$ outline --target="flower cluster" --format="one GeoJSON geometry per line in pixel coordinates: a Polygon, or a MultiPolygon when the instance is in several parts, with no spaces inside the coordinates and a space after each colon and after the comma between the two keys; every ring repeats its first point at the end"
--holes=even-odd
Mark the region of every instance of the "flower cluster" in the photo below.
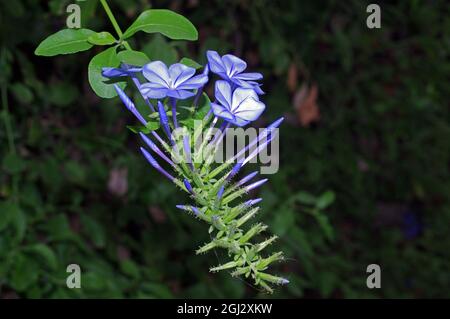
{"type": "Polygon", "coordinates": [[[262,79],[262,74],[244,72],[248,66],[244,61],[230,54],[220,56],[216,51],[207,51],[208,62],[202,73],[196,74],[196,69],[179,63],[167,67],[162,61],[152,61],[141,68],[123,64],[120,68],[103,68],[104,77],[129,77],[134,83],[150,109],[151,113],[147,120],[137,109],[132,101],[119,86],[114,86],[123,103],[144,126],[151,120],[157,120],[167,139],[161,137],[156,130],[151,130],[148,136],[141,132],[140,136],[151,152],[141,146],[141,151],[149,163],[164,176],[190,195],[195,204],[177,205],[177,208],[192,214],[210,225],[210,231],[213,239],[198,249],[197,254],[204,253],[212,249],[221,248],[225,249],[231,258],[229,262],[210,269],[210,271],[231,270],[233,276],[251,277],[257,285],[271,293],[271,284],[287,284],[288,280],[265,272],[272,262],[283,260],[281,251],[264,257],[261,252],[278,237],[273,236],[259,243],[251,242],[254,237],[266,230],[267,226],[261,223],[254,224],[245,230],[244,226],[260,209],[256,206],[262,199],[252,199],[238,203],[239,198],[265,183],[267,179],[253,180],[258,173],[252,173],[238,180],[234,180],[242,168],[246,164],[271,142],[275,135],[275,130],[282,122],[282,118],[271,124],[252,141],[225,163],[213,165],[211,159],[217,150],[217,146],[225,136],[228,128],[232,125],[241,127],[257,119],[265,109],[265,105],[258,96],[264,93],[257,81],[262,79]],[[198,109],[198,102],[208,81],[214,74],[219,78],[214,84],[214,100],[208,104],[209,110],[202,119],[202,131],[205,137],[199,147],[195,147],[199,134],[193,129],[183,125],[179,118],[181,104],[192,103],[192,109],[198,109]],[[174,173],[169,173],[152,154],[156,154],[174,173]],[[178,136],[173,132],[180,128],[185,129],[185,134],[178,136]],[[220,128],[214,133],[210,132],[221,122],[220,128]]]}

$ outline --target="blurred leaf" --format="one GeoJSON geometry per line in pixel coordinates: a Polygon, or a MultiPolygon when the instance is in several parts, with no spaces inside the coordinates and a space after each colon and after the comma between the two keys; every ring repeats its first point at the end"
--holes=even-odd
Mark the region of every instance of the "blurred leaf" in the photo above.
{"type": "MultiPolygon", "coordinates": [[[[106,98],[111,98],[117,96],[117,93],[111,83],[105,83],[111,80],[102,76],[102,67],[115,67],[119,66],[120,62],[117,56],[116,51],[116,47],[111,47],[93,57],[89,64],[88,68],[88,72],[89,82],[91,86],[94,91],[99,97],[106,98]]],[[[125,88],[126,84],[125,82],[120,82],[116,84],[118,84],[122,89],[125,88]]]]}
{"type": "Polygon", "coordinates": [[[18,208],[11,218],[11,224],[13,228],[14,226],[15,232],[15,236],[14,238],[15,242],[20,243],[24,238],[26,233],[27,223],[26,216],[23,211],[19,208],[18,208]]]}
{"type": "Polygon", "coordinates": [[[50,103],[55,105],[64,107],[69,105],[73,103],[79,95],[77,87],[69,83],[65,82],[59,82],[49,87],[48,98],[50,103]]]}
{"type": "Polygon", "coordinates": [[[18,154],[14,153],[8,153],[3,159],[3,167],[8,173],[12,174],[16,174],[21,172],[25,170],[26,166],[26,163],[18,154]]]}
{"type": "Polygon", "coordinates": [[[295,195],[295,196],[297,200],[304,204],[311,205],[315,205],[317,200],[313,195],[307,192],[302,191],[295,195]]]}
{"type": "Polygon", "coordinates": [[[33,259],[23,254],[17,254],[14,259],[13,265],[10,277],[10,281],[9,283],[12,288],[17,291],[20,292],[24,291],[38,280],[39,274],[39,267],[33,259]]]}
{"type": "Polygon", "coordinates": [[[289,229],[295,225],[295,215],[294,211],[290,210],[282,210],[284,211],[279,211],[275,216],[272,224],[273,230],[274,233],[280,236],[282,236],[286,234],[289,229]]]}
{"type": "Polygon", "coordinates": [[[38,243],[40,244],[35,244],[31,246],[25,247],[25,251],[29,253],[35,254],[44,261],[47,266],[52,270],[56,270],[58,265],[58,261],[56,256],[52,249],[48,246],[44,244],[38,243]]]}
{"type": "Polygon", "coordinates": [[[316,214],[315,217],[319,224],[325,235],[329,240],[333,240],[334,238],[334,232],[333,228],[330,223],[328,217],[322,214],[316,214]]]}
{"type": "Polygon", "coordinates": [[[100,273],[90,271],[82,275],[82,288],[87,290],[88,291],[100,291],[105,289],[107,284],[107,282],[105,278],[100,273]]]}
{"type": "Polygon", "coordinates": [[[326,191],[328,192],[323,193],[318,199],[316,203],[316,207],[322,210],[326,208],[333,203],[335,199],[335,195],[334,192],[330,191],[326,191]]]}
{"type": "Polygon", "coordinates": [[[7,15],[11,15],[13,17],[22,17],[25,12],[25,8],[22,2],[20,1],[6,1],[1,4],[4,6],[3,8],[6,12],[7,15]]]}
{"type": "Polygon", "coordinates": [[[124,63],[136,66],[142,66],[150,62],[150,60],[145,53],[138,51],[129,50],[120,51],[117,55],[119,59],[122,63],[124,63]]]}
{"type": "Polygon", "coordinates": [[[155,61],[159,60],[162,61],[168,65],[174,64],[177,60],[177,53],[173,47],[160,35],[155,35],[151,41],[146,45],[142,49],[150,59],[150,60],[155,61]]]}
{"type": "Polygon", "coordinates": [[[16,83],[11,86],[11,88],[12,92],[16,100],[23,104],[28,104],[32,102],[34,97],[33,93],[28,86],[25,85],[21,83],[16,83]]]}
{"type": "Polygon", "coordinates": [[[68,178],[71,182],[80,184],[84,182],[86,178],[86,172],[84,167],[79,163],[75,161],[68,161],[65,165],[65,169],[68,178]]]}
{"type": "Polygon", "coordinates": [[[68,239],[72,237],[72,232],[66,215],[62,214],[60,214],[54,217],[53,217],[46,221],[45,226],[46,229],[48,233],[49,239],[54,240],[63,240],[68,239]]]}
{"type": "Polygon", "coordinates": [[[169,298],[173,298],[173,296],[171,292],[165,285],[152,283],[146,283],[142,284],[142,290],[149,293],[155,297],[165,299],[169,298]]]}
{"type": "Polygon", "coordinates": [[[89,43],[96,45],[111,45],[115,43],[117,41],[116,40],[112,34],[108,32],[104,31],[102,32],[98,32],[91,35],[88,38],[89,43]]]}
{"type": "Polygon", "coordinates": [[[319,107],[317,103],[318,93],[318,88],[317,84],[313,84],[310,88],[305,84],[303,84],[300,90],[295,94],[294,99],[294,109],[296,110],[299,121],[302,126],[306,127],[312,123],[320,120],[320,111],[319,107]]]}
{"type": "Polygon", "coordinates": [[[128,38],[138,31],[143,31],[147,33],[153,33],[158,32],[174,40],[180,39],[181,40],[197,40],[198,36],[198,33],[196,29],[190,21],[181,15],[169,10],[161,9],[151,9],[143,12],[124,33],[123,37],[124,39],[128,38]]]}
{"type": "Polygon", "coordinates": [[[2,201],[4,202],[0,202],[0,231],[1,231],[6,228],[15,216],[15,215],[20,213],[20,209],[17,204],[11,201],[2,201]]]}
{"type": "Polygon", "coordinates": [[[120,267],[123,273],[135,279],[139,279],[140,278],[140,274],[138,266],[131,260],[128,259],[120,262],[120,267]]]}
{"type": "Polygon", "coordinates": [[[99,223],[93,218],[83,213],[80,217],[82,223],[83,229],[83,231],[87,237],[91,239],[95,246],[101,248],[105,246],[106,242],[106,237],[105,232],[103,226],[99,223]]]}
{"type": "Polygon", "coordinates": [[[199,69],[204,67],[195,61],[189,58],[188,58],[185,57],[180,60],[180,63],[192,68],[199,69]]]}
{"type": "Polygon", "coordinates": [[[63,29],[54,34],[51,35],[41,42],[35,51],[35,55],[46,56],[52,56],[60,54],[68,54],[86,50],[90,49],[93,46],[86,40],[95,32],[88,29],[63,29]]]}

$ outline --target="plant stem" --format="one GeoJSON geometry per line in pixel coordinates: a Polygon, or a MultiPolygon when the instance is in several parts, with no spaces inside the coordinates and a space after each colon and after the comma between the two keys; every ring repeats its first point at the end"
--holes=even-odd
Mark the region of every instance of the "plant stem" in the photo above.
{"type": "MultiPolygon", "coordinates": [[[[123,33],[114,16],[107,2],[107,0],[100,0],[101,3],[106,13],[116,32],[120,39],[120,40],[124,40],[121,38],[123,37],[123,33]]],[[[132,49],[128,42],[124,41],[123,43],[124,47],[128,50],[132,50],[132,49]]]]}

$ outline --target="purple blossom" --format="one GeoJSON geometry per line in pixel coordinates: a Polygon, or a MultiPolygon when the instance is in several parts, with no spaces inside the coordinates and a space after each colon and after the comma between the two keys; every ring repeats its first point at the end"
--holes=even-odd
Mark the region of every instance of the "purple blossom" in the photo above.
{"type": "Polygon", "coordinates": [[[165,112],[164,106],[159,100],[158,102],[158,110],[160,121],[160,123],[163,129],[167,136],[171,141],[173,144],[169,122],[166,111],[165,112]]]}
{"type": "Polygon", "coordinates": [[[264,93],[260,88],[260,84],[255,81],[262,79],[263,77],[261,73],[252,72],[244,73],[243,72],[247,67],[246,62],[239,58],[231,54],[227,54],[221,57],[216,51],[209,50],[207,53],[207,57],[210,71],[218,75],[223,79],[232,83],[239,87],[248,88],[253,88],[259,95],[264,93]]]}
{"type": "Polygon", "coordinates": [[[161,151],[157,145],[141,132],[139,134],[146,144],[157,154],[169,164],[170,164],[172,167],[176,165],[161,151]]]}
{"type": "Polygon", "coordinates": [[[269,180],[266,178],[261,180],[260,180],[253,183],[249,185],[245,188],[247,192],[260,186],[269,180]]]}
{"type": "Polygon", "coordinates": [[[162,61],[155,61],[149,63],[144,66],[142,72],[144,76],[148,81],[140,86],[141,93],[148,98],[159,99],[167,97],[172,97],[178,99],[185,99],[195,95],[191,90],[198,89],[204,86],[208,79],[206,74],[195,75],[195,69],[179,63],[173,64],[168,68],[162,61]]]}
{"type": "Polygon", "coordinates": [[[261,200],[262,202],[262,198],[259,198],[255,199],[251,199],[245,202],[244,205],[248,207],[250,207],[260,202],[261,200]]]}
{"type": "Polygon", "coordinates": [[[187,179],[184,179],[183,182],[185,186],[189,193],[194,194],[194,191],[191,185],[187,179]]]}
{"type": "Polygon", "coordinates": [[[242,162],[237,162],[233,167],[232,169],[226,178],[227,181],[230,181],[239,171],[243,164],[242,162]]]}
{"type": "Polygon", "coordinates": [[[256,170],[255,172],[253,172],[249,174],[240,180],[236,185],[237,187],[241,186],[249,181],[255,177],[258,173],[256,170]]]}
{"type": "Polygon", "coordinates": [[[110,78],[128,76],[132,76],[135,74],[133,73],[138,73],[142,71],[142,68],[134,67],[129,66],[125,64],[122,64],[119,68],[109,67],[103,67],[102,70],[102,75],[105,77],[110,78]]]}
{"type": "Polygon", "coordinates": [[[180,209],[185,211],[194,213],[194,214],[197,218],[199,215],[203,215],[197,207],[189,205],[176,205],[176,208],[180,209]]]}
{"type": "Polygon", "coordinates": [[[224,185],[222,185],[219,190],[217,194],[217,199],[219,199],[219,201],[222,197],[224,193],[225,187],[224,189],[224,185]]]}
{"type": "Polygon", "coordinates": [[[114,87],[120,98],[129,111],[133,113],[138,120],[145,126],[147,122],[142,116],[136,108],[134,104],[131,100],[120,87],[116,84],[114,84],[114,87]]]}
{"type": "Polygon", "coordinates": [[[159,165],[156,161],[151,155],[151,154],[142,147],[140,149],[143,154],[147,160],[152,166],[169,179],[169,180],[174,181],[174,177],[172,176],[159,165]]]}
{"type": "Polygon", "coordinates": [[[260,101],[256,92],[252,89],[238,87],[233,92],[231,86],[228,82],[220,80],[215,83],[215,97],[218,103],[211,103],[212,110],[216,116],[225,119],[225,120],[238,126],[243,126],[257,119],[265,109],[265,104],[260,101]]]}
{"type": "Polygon", "coordinates": [[[289,284],[289,280],[285,278],[281,278],[279,282],[279,284],[284,285],[289,284]]]}

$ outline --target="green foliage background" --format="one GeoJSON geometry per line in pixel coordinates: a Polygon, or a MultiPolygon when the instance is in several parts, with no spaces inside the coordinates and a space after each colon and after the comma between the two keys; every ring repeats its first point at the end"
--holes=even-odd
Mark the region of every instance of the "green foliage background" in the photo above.
{"type": "MultiPolygon", "coordinates": [[[[256,126],[263,126],[280,115],[289,118],[282,127],[280,170],[261,191],[263,212],[259,215],[281,239],[274,245],[286,252],[287,262],[278,266],[277,272],[290,279],[290,284],[277,290],[273,297],[403,297],[449,297],[450,271],[450,244],[448,233],[450,221],[450,197],[449,149],[450,133],[449,95],[450,5],[445,1],[417,1],[379,2],[382,9],[382,28],[370,30],[365,26],[367,1],[297,1],[245,0],[215,1],[190,0],[186,1],[151,1],[151,7],[172,9],[186,16],[200,30],[199,42],[168,41],[160,35],[140,35],[133,47],[140,47],[150,58],[172,63],[184,55],[203,63],[206,48],[235,53],[248,61],[251,69],[263,71],[267,111],[256,126]],[[293,105],[292,76],[296,64],[298,89],[302,82],[317,83],[319,91],[320,122],[307,127],[299,126],[293,105]],[[382,289],[369,290],[366,286],[366,266],[373,263],[382,266],[382,289]],[[308,207],[331,198],[336,197],[332,205],[312,214],[308,207]]],[[[2,105],[0,139],[0,297],[56,298],[89,297],[199,298],[212,297],[268,297],[237,279],[233,279],[226,273],[208,274],[209,266],[220,263],[221,255],[194,256],[194,250],[208,239],[204,225],[175,209],[174,205],[183,201],[182,195],[152,169],[138,153],[138,139],[126,126],[136,124],[117,99],[99,99],[87,83],[87,66],[94,52],[50,58],[35,57],[33,51],[42,39],[65,26],[67,0],[17,0],[0,2],[1,48],[0,73],[2,105]],[[78,263],[82,270],[82,288],[69,290],[65,285],[67,264],[78,263]],[[126,170],[127,192],[121,195],[107,189],[112,174],[126,170]]],[[[122,26],[129,25],[142,10],[149,8],[150,2],[137,0],[110,0],[111,5],[122,26]]],[[[98,31],[112,28],[95,0],[82,1],[82,26],[98,31]]]]}

